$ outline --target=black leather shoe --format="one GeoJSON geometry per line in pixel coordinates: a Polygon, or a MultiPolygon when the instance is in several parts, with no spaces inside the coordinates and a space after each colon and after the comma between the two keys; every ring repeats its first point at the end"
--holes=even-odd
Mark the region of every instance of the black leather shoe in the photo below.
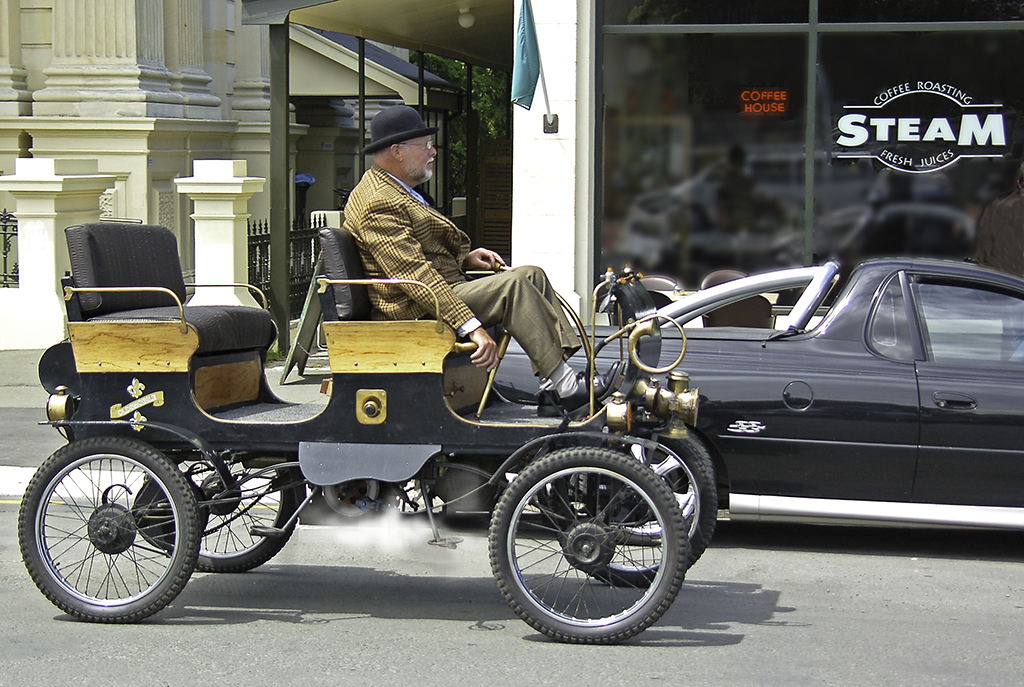
{"type": "MultiPolygon", "coordinates": [[[[554,390],[541,391],[538,398],[538,416],[545,417],[553,417],[571,415],[585,406],[589,405],[590,395],[585,372],[579,372],[578,377],[577,391],[563,398],[554,390]]],[[[603,374],[595,375],[594,398],[599,401],[607,392],[618,376],[622,361],[617,361],[603,374]]]]}

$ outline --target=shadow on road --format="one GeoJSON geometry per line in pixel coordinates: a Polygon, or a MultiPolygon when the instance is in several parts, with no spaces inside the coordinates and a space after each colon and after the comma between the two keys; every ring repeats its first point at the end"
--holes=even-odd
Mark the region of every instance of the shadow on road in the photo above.
{"type": "MultiPolygon", "coordinates": [[[[521,622],[502,599],[491,577],[418,577],[368,568],[295,565],[268,565],[255,571],[236,575],[196,574],[178,599],[149,622],[188,625],[234,625],[265,621],[301,624],[342,623],[364,618],[408,620],[464,621],[471,630],[494,631],[521,622]]],[[[734,630],[736,625],[788,625],[776,615],[794,610],[778,606],[780,592],[755,584],[687,580],[672,607],[655,626],[626,643],[636,645],[663,646],[723,646],[741,643],[745,635],[734,630]]],[[[544,636],[532,633],[524,623],[527,640],[550,641],[544,636]]]]}
{"type": "Polygon", "coordinates": [[[717,548],[846,553],[862,555],[948,558],[972,560],[1024,562],[1024,532],[1019,531],[955,529],[843,526],[830,526],[719,521],[708,556],[717,548]]]}

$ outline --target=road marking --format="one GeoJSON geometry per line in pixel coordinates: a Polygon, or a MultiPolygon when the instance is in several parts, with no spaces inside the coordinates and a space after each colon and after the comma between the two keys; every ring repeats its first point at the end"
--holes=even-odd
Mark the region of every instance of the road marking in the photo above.
{"type": "Polygon", "coordinates": [[[9,502],[6,500],[0,502],[5,504],[12,503],[20,503],[20,497],[24,492],[36,468],[29,467],[7,466],[0,466],[0,497],[5,497],[18,498],[17,501],[9,502]]]}

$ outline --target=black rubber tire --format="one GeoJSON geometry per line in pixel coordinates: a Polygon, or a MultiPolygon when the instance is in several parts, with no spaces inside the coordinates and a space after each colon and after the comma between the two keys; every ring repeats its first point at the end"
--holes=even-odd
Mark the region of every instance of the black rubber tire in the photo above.
{"type": "Polygon", "coordinates": [[[43,462],[30,481],[20,507],[18,525],[21,554],[29,574],[42,593],[63,612],[85,621],[113,623],[137,622],[161,610],[180,593],[195,568],[199,547],[199,511],[190,483],[167,457],[141,441],[124,438],[97,437],[75,441],[61,448],[43,462]]]}
{"type": "Polygon", "coordinates": [[[267,537],[253,535],[250,530],[256,525],[280,528],[292,517],[305,496],[305,484],[296,468],[284,468],[277,470],[248,471],[239,468],[237,476],[240,491],[237,506],[227,513],[218,513],[218,503],[205,507],[209,514],[200,545],[197,570],[204,572],[225,573],[241,573],[257,568],[270,560],[282,550],[294,532],[294,523],[279,536],[267,537]]]}
{"type": "Polygon", "coordinates": [[[668,609],[680,589],[687,566],[688,542],[682,516],[669,485],[649,468],[628,455],[607,448],[575,447],[555,451],[528,465],[505,490],[493,514],[489,534],[490,566],[503,596],[517,614],[533,628],[560,641],[576,643],[611,643],[626,640],[650,626],[668,609]],[[636,558],[644,559],[642,565],[652,571],[652,580],[639,585],[606,584],[609,566],[636,558]],[[637,524],[658,523],[658,534],[638,543],[629,541],[637,524]]]}
{"type": "Polygon", "coordinates": [[[662,439],[663,446],[673,452],[674,456],[659,451],[652,457],[651,465],[655,472],[668,481],[683,512],[690,543],[689,565],[693,565],[701,556],[713,538],[718,516],[718,497],[716,477],[713,462],[709,453],[700,441],[692,436],[685,439],[662,439]],[[674,461],[677,456],[682,465],[674,461]]]}
{"type": "MultiPolygon", "coordinates": [[[[665,479],[674,493],[684,519],[690,546],[688,567],[692,566],[705,550],[712,538],[717,523],[718,499],[713,463],[705,448],[696,439],[666,441],[650,456],[645,456],[641,447],[637,445],[638,453],[635,457],[641,460],[650,460],[655,473],[665,479]]],[[[656,574],[656,570],[645,566],[623,566],[613,565],[601,578],[613,585],[638,586],[651,583],[656,574]]],[[[643,528],[639,528],[634,537],[637,542],[650,535],[643,532],[643,528]]]]}

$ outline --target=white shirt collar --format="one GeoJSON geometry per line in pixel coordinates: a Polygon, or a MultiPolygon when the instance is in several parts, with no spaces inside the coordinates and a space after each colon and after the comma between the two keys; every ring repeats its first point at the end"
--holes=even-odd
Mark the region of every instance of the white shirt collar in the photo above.
{"type": "Polygon", "coordinates": [[[422,195],[415,190],[415,189],[385,170],[382,170],[397,182],[416,199],[423,204],[429,206],[429,204],[422,195]]]}

